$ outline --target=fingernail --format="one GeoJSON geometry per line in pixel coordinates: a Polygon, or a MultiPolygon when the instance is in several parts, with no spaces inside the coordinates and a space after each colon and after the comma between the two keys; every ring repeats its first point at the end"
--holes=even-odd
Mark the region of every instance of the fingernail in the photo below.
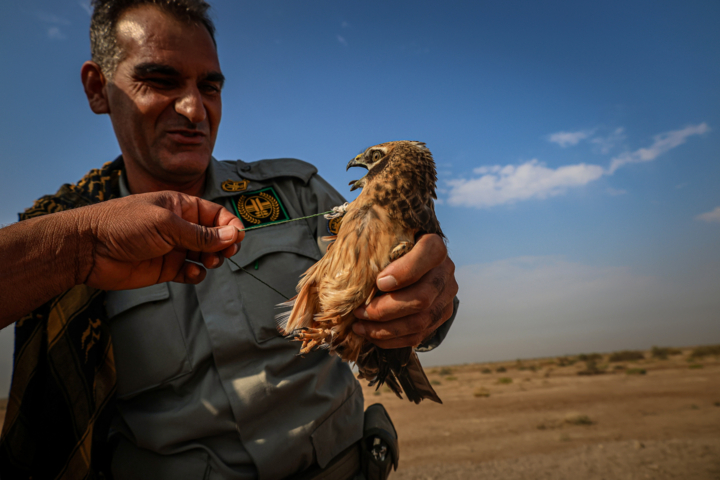
{"type": "Polygon", "coordinates": [[[236,227],[230,226],[226,226],[219,229],[219,238],[223,241],[227,241],[232,239],[234,235],[236,230],[237,230],[236,227]]]}
{"type": "Polygon", "coordinates": [[[379,289],[383,291],[388,291],[397,286],[397,282],[395,278],[389,275],[378,279],[377,284],[379,289]]]}
{"type": "Polygon", "coordinates": [[[211,262],[211,268],[216,268],[220,263],[220,259],[214,256],[211,262]]]}
{"type": "Polygon", "coordinates": [[[360,336],[364,336],[366,332],[364,326],[360,323],[354,323],[353,326],[353,332],[360,336]]]}

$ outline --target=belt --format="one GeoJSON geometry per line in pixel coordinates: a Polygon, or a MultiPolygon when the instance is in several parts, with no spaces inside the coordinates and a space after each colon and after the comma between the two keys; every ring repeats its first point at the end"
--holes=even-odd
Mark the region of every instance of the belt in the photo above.
{"type": "Polygon", "coordinates": [[[317,466],[292,478],[295,480],[353,480],[360,472],[360,442],[356,442],[341,453],[335,456],[329,464],[324,469],[317,466]]]}

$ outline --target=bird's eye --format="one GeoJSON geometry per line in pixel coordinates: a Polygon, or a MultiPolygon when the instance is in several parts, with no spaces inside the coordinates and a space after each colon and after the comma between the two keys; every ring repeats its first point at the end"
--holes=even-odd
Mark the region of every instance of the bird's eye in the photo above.
{"type": "Polygon", "coordinates": [[[373,162],[378,161],[381,157],[382,159],[382,152],[378,150],[375,150],[372,155],[372,158],[373,162]]]}

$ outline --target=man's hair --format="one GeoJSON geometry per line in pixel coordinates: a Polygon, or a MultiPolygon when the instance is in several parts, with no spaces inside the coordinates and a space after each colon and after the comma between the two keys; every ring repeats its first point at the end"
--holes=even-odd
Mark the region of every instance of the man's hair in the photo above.
{"type": "Polygon", "coordinates": [[[99,65],[104,75],[111,80],[119,63],[122,59],[123,53],[117,43],[117,24],[122,14],[129,9],[143,5],[153,5],[178,19],[190,25],[202,25],[206,28],[215,44],[215,27],[207,12],[210,6],[205,0],[92,0],[93,12],[90,25],[91,57],[93,61],[99,65]]]}

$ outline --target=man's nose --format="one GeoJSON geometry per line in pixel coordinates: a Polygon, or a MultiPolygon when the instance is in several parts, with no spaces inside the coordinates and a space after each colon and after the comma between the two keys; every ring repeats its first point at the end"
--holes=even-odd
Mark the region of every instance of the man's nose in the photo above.
{"type": "Polygon", "coordinates": [[[199,123],[205,120],[207,116],[201,93],[195,85],[191,87],[187,88],[183,95],[178,98],[175,103],[175,111],[179,114],[185,117],[192,123],[199,123]]]}

